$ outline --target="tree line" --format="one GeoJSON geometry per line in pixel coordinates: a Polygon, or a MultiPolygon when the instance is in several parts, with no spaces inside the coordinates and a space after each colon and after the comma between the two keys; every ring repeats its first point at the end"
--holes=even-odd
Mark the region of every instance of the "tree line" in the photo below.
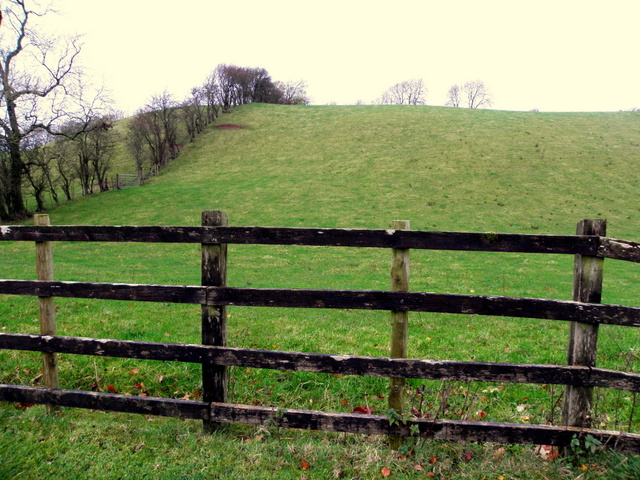
{"type": "Polygon", "coordinates": [[[220,64],[207,76],[203,84],[192,88],[189,97],[179,103],[169,91],[153,96],[148,104],[137,111],[129,123],[126,141],[127,146],[135,161],[138,174],[142,177],[155,174],[166,164],[177,157],[183,145],[178,135],[181,126],[186,133],[190,142],[222,113],[228,112],[232,107],[255,102],[294,105],[308,104],[309,100],[306,93],[306,86],[303,81],[291,82],[273,81],[268,71],[263,68],[250,68],[224,64],[220,64]]]}
{"type": "Polygon", "coordinates": [[[11,221],[27,217],[26,196],[34,196],[37,212],[45,209],[45,199],[48,194],[54,203],[72,199],[78,185],[82,196],[110,189],[109,174],[116,146],[124,140],[135,162],[139,174],[156,171],[177,156],[182,145],[181,132],[191,141],[222,112],[228,111],[234,106],[255,102],[288,104],[309,104],[304,82],[275,82],[265,69],[219,64],[201,85],[193,88],[188,98],[179,102],[168,91],[155,96],[128,121],[124,139],[114,126],[119,117],[104,90],[93,88],[86,83],[78,63],[82,48],[81,38],[49,39],[31,28],[33,20],[48,13],[29,0],[8,0],[0,14],[0,165],[0,221],[11,221]]]}
{"type": "MultiPolygon", "coordinates": [[[[448,91],[445,105],[455,107],[478,108],[492,106],[492,97],[485,83],[479,80],[465,82],[463,85],[453,84],[448,91]]],[[[428,91],[422,79],[413,79],[400,82],[388,88],[374,103],[382,105],[386,104],[401,105],[425,105],[428,91]]]]}

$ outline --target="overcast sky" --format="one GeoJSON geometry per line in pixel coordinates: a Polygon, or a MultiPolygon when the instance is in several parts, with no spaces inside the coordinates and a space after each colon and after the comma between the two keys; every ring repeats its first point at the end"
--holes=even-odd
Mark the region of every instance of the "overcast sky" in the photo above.
{"type": "Polygon", "coordinates": [[[220,63],[265,68],[275,81],[305,80],[313,104],[371,102],[392,85],[404,80],[422,78],[428,90],[427,105],[443,105],[450,85],[478,79],[486,83],[493,95],[495,110],[580,111],[614,111],[640,107],[640,71],[639,0],[443,0],[439,1],[419,0],[325,0],[321,2],[298,0],[181,0],[55,0],[54,5],[61,14],[43,19],[55,31],[84,33],[83,63],[96,82],[106,84],[120,109],[131,114],[152,96],[166,90],[181,100],[220,63]]]}

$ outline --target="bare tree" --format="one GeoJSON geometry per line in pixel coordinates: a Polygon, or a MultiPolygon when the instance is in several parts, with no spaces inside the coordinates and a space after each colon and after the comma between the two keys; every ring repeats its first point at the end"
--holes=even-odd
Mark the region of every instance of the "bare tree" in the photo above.
{"type": "MultiPolygon", "coordinates": [[[[65,182],[69,182],[69,171],[73,172],[72,177],[80,181],[82,191],[82,195],[89,195],[93,193],[96,184],[101,192],[110,189],[107,176],[111,166],[111,162],[116,143],[116,135],[113,129],[113,117],[107,116],[96,116],[65,124],[62,129],[65,135],[56,141],[56,162],[65,182]]],[[[65,194],[69,195],[68,187],[65,187],[65,194]]]]}
{"type": "Polygon", "coordinates": [[[179,149],[177,141],[179,117],[178,112],[178,104],[170,93],[166,91],[161,94],[153,96],[147,108],[147,112],[160,127],[164,138],[166,153],[169,159],[175,159],[179,153],[179,149]]]}
{"type": "Polygon", "coordinates": [[[462,91],[466,97],[467,101],[467,107],[471,108],[490,107],[492,104],[491,96],[484,82],[478,80],[466,82],[462,87],[462,91]]]}
{"type": "MultiPolygon", "coordinates": [[[[165,164],[168,159],[166,144],[162,128],[154,117],[153,113],[143,109],[137,113],[128,125],[130,133],[132,139],[142,139],[148,154],[150,164],[154,174],[157,174],[160,168],[165,164]]],[[[129,146],[135,156],[139,145],[133,141],[129,141],[129,146]]],[[[143,164],[140,161],[138,165],[143,164]]]]}
{"type": "Polygon", "coordinates": [[[282,82],[279,81],[275,83],[277,103],[288,105],[306,105],[310,103],[306,90],[307,86],[305,81],[301,80],[296,81],[282,82]]]}
{"type": "Polygon", "coordinates": [[[218,117],[218,109],[219,87],[216,82],[216,77],[215,72],[212,72],[206,79],[201,89],[202,94],[206,105],[206,123],[211,123],[218,117]]]}
{"type": "Polygon", "coordinates": [[[204,127],[205,121],[204,110],[206,107],[202,105],[203,101],[203,97],[202,90],[198,88],[193,88],[190,97],[181,103],[180,107],[182,119],[190,141],[193,142],[197,134],[201,132],[204,127]]]}
{"type": "Polygon", "coordinates": [[[377,103],[384,104],[407,105],[423,105],[427,102],[425,101],[427,90],[422,79],[415,79],[401,82],[394,85],[384,92],[377,103]]]}
{"type": "Polygon", "coordinates": [[[30,146],[23,151],[24,171],[24,177],[31,187],[36,203],[36,211],[40,212],[45,210],[44,201],[44,194],[48,191],[52,194],[54,201],[59,204],[58,199],[55,189],[52,171],[52,166],[54,166],[55,155],[52,148],[47,145],[49,139],[42,136],[41,138],[33,139],[30,146]]]}
{"type": "Polygon", "coordinates": [[[23,143],[30,135],[42,130],[53,132],[58,120],[69,113],[68,104],[73,98],[73,86],[78,70],[76,62],[82,48],[77,37],[56,40],[45,38],[29,28],[31,18],[44,15],[48,11],[38,11],[28,7],[29,0],[7,0],[4,4],[2,30],[0,38],[0,107],[3,113],[0,119],[0,143],[8,155],[8,177],[3,194],[4,204],[0,211],[0,215],[8,219],[24,216],[26,212],[22,190],[22,183],[24,172],[23,143]]]}
{"type": "Polygon", "coordinates": [[[222,107],[223,112],[229,111],[231,107],[237,104],[237,85],[234,72],[237,67],[224,64],[220,64],[215,68],[214,73],[215,83],[217,86],[218,102],[222,107]]]}
{"type": "Polygon", "coordinates": [[[447,94],[448,99],[445,105],[455,107],[460,107],[461,101],[461,89],[459,85],[455,84],[450,87],[447,94]]]}

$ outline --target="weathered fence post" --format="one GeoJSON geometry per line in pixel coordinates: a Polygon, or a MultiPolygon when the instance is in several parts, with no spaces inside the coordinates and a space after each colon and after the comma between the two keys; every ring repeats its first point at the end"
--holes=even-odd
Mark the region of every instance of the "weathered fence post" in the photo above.
{"type": "MultiPolygon", "coordinates": [[[[227,244],[202,244],[202,286],[217,286],[222,287],[226,286],[227,244]]],[[[202,305],[202,344],[207,345],[226,346],[226,307],[217,305],[202,305]]],[[[227,389],[228,379],[226,366],[202,364],[203,402],[227,402],[227,389]]],[[[202,226],[228,226],[228,221],[226,214],[220,211],[203,211],[202,216],[202,226]]],[[[219,428],[222,424],[209,420],[203,420],[203,427],[206,432],[212,432],[219,428]]]]}
{"type": "MultiPolygon", "coordinates": [[[[601,303],[603,272],[603,258],[590,256],[576,255],[574,265],[573,300],[588,303],[601,303]]],[[[598,331],[598,324],[593,324],[578,322],[570,322],[567,361],[568,365],[578,365],[592,367],[596,365],[598,331]]],[[[583,427],[588,428],[591,422],[590,413],[593,397],[593,387],[572,386],[568,385],[565,389],[563,409],[563,423],[567,426],[583,427]]],[[[583,220],[577,224],[576,235],[591,235],[606,236],[606,220],[583,220]]]]}
{"type": "MultiPolygon", "coordinates": [[[[53,265],[52,242],[36,242],[36,271],[38,280],[49,281],[53,281],[54,277],[53,272],[53,265]]],[[[56,317],[54,297],[39,297],[39,309],[40,335],[55,335],[56,331],[56,317]]],[[[43,366],[43,383],[46,388],[59,388],[59,381],[57,356],[55,352],[50,353],[42,352],[43,366]]],[[[50,221],[49,216],[45,214],[34,215],[34,224],[37,226],[50,226],[50,221]]],[[[52,412],[58,410],[55,406],[47,405],[47,412],[52,412]]]]}
{"type": "MultiPolygon", "coordinates": [[[[407,343],[408,311],[391,311],[391,335],[390,358],[406,358],[407,343]]],[[[391,272],[391,291],[409,291],[409,249],[392,249],[391,272]]],[[[403,416],[404,402],[405,378],[390,378],[390,389],[388,401],[388,407],[396,412],[398,416],[403,416]]],[[[411,222],[404,220],[397,220],[392,223],[393,230],[408,230],[411,222]]],[[[402,437],[391,436],[389,440],[391,449],[397,450],[402,444],[402,437]]]]}

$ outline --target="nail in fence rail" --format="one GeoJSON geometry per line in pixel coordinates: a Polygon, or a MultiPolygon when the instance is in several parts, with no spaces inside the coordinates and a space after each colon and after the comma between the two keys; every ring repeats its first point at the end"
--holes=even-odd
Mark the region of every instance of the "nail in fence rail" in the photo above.
{"type": "MultiPolygon", "coordinates": [[[[203,384],[209,378],[206,367],[214,367],[213,372],[230,365],[283,370],[340,373],[410,378],[561,384],[583,389],[597,386],[640,392],[640,375],[601,369],[592,366],[516,365],[467,362],[448,362],[398,358],[381,358],[270,351],[225,347],[223,335],[211,340],[205,339],[210,317],[208,307],[220,308],[228,305],[280,306],[303,308],[353,308],[398,311],[428,311],[566,320],[590,327],[605,323],[640,327],[640,308],[589,303],[594,297],[570,301],[408,292],[265,289],[247,289],[224,287],[224,274],[215,280],[205,272],[210,264],[212,244],[243,243],[380,247],[402,250],[413,248],[479,251],[577,254],[576,266],[591,261],[584,257],[614,258],[640,262],[640,244],[603,237],[598,229],[574,236],[552,236],[442,232],[418,232],[399,230],[294,229],[258,227],[90,227],[12,226],[0,228],[0,240],[48,242],[53,241],[128,241],[201,243],[203,253],[203,286],[173,286],[13,280],[0,280],[0,293],[48,297],[61,296],[202,304],[203,308],[203,342],[217,345],[182,345],[42,335],[0,334],[0,348],[37,351],[195,362],[203,364],[203,384]]],[[[284,413],[276,408],[235,405],[210,399],[200,402],[9,385],[0,387],[0,400],[153,414],[204,420],[205,429],[226,422],[261,424],[275,420],[292,427],[387,435],[396,438],[412,435],[453,440],[468,440],[567,445],[576,436],[591,435],[608,445],[623,451],[640,453],[640,435],[568,426],[560,427],[426,419],[415,419],[391,425],[388,417],[287,409],[284,413]]],[[[203,224],[216,222],[210,218],[224,219],[223,214],[204,212],[203,224]]],[[[576,418],[588,418],[589,402],[577,408],[576,418]]],[[[585,363],[569,351],[568,362],[585,363]]],[[[571,336],[570,347],[581,343],[571,336]]],[[[586,342],[595,350],[596,341],[586,342]]],[[[580,222],[597,225],[598,221],[580,222]]]]}

